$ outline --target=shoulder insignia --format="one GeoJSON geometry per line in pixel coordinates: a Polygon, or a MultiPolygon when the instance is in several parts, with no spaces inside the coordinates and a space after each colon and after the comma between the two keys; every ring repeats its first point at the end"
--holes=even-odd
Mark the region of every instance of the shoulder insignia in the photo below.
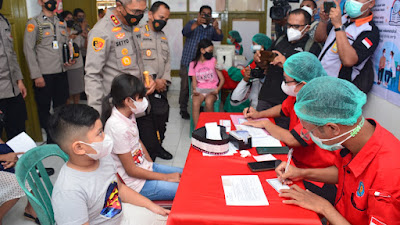
{"type": "Polygon", "coordinates": [[[123,39],[125,37],[125,33],[123,32],[121,33],[119,33],[114,36],[118,39],[123,39]]]}
{"type": "Polygon", "coordinates": [[[144,36],[149,37],[151,35],[148,33],[144,33],[144,36]]]}
{"type": "Polygon", "coordinates": [[[113,27],[112,30],[112,32],[117,32],[121,30],[123,28],[119,27],[113,27]]]}
{"type": "Polygon", "coordinates": [[[60,25],[64,25],[64,22],[60,21],[59,22],[60,25]]]}
{"type": "Polygon", "coordinates": [[[126,56],[122,58],[121,61],[123,65],[123,66],[127,66],[131,65],[132,61],[130,56],[126,56]]]}
{"type": "Polygon", "coordinates": [[[110,17],[112,21],[115,25],[119,25],[120,23],[120,22],[116,16],[115,15],[111,15],[110,17]]]}
{"type": "Polygon", "coordinates": [[[94,37],[92,41],[92,46],[95,51],[96,52],[97,52],[103,49],[105,44],[105,40],[101,38],[97,37],[94,37]]]}
{"type": "Polygon", "coordinates": [[[27,31],[30,32],[34,31],[35,27],[36,26],[32,24],[28,24],[27,27],[27,31]]]}
{"type": "Polygon", "coordinates": [[[162,40],[167,40],[167,38],[165,37],[161,37],[162,40]]]}
{"type": "Polygon", "coordinates": [[[134,32],[139,32],[140,30],[140,28],[139,27],[135,27],[134,30],[134,32]]]}

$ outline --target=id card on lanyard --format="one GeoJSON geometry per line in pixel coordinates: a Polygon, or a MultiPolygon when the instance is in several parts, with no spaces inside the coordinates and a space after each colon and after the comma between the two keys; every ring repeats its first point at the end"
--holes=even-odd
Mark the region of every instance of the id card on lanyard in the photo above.
{"type": "Polygon", "coordinates": [[[52,44],[53,49],[57,50],[58,48],[59,50],[59,45],[57,39],[57,33],[56,35],[57,29],[55,24],[51,24],[53,25],[51,26],[50,27],[53,32],[53,36],[54,38],[52,44]]]}

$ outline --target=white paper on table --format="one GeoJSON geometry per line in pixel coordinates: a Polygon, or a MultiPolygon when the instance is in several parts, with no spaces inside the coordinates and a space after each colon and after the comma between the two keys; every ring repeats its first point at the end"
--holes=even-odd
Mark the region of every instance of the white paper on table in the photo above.
{"type": "Polygon", "coordinates": [[[229,143],[229,151],[227,153],[220,155],[222,154],[217,155],[213,154],[209,154],[204,152],[201,154],[204,156],[231,156],[235,154],[235,152],[236,154],[238,149],[237,149],[233,144],[229,142],[228,145],[229,143]]]}
{"type": "Polygon", "coordinates": [[[256,175],[233,175],[229,176],[221,176],[225,197],[226,203],[227,205],[238,206],[262,206],[269,205],[269,203],[262,187],[259,177],[256,175]]]}
{"type": "Polygon", "coordinates": [[[281,183],[278,178],[273,178],[275,179],[269,179],[265,180],[279,193],[280,193],[281,189],[289,189],[291,188],[287,185],[281,183]]]}
{"type": "Polygon", "coordinates": [[[270,135],[264,129],[258,128],[253,127],[244,125],[237,125],[235,126],[237,130],[244,130],[248,131],[251,136],[254,137],[266,137],[270,135]]]}
{"type": "Polygon", "coordinates": [[[226,132],[230,132],[231,130],[231,121],[229,120],[220,120],[220,125],[225,127],[226,128],[226,132]]]}
{"type": "MultiPolygon", "coordinates": [[[[28,135],[24,132],[22,132],[7,142],[5,143],[16,153],[25,153],[33,148],[37,147],[37,146],[33,139],[28,135]]],[[[18,155],[18,157],[21,157],[21,155],[18,155]]]]}
{"type": "Polygon", "coordinates": [[[253,137],[252,140],[252,147],[282,147],[282,145],[280,141],[273,137],[269,135],[265,137],[253,137]]]}
{"type": "Polygon", "coordinates": [[[264,154],[266,155],[253,156],[253,158],[258,162],[265,161],[269,161],[278,160],[271,154],[264,154]]]}
{"type": "Polygon", "coordinates": [[[205,125],[206,131],[206,138],[210,140],[222,140],[220,128],[215,121],[210,123],[206,123],[205,125]]]}

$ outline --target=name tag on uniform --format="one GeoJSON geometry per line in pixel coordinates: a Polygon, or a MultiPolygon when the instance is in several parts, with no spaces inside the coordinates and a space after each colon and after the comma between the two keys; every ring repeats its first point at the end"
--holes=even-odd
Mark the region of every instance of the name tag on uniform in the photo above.
{"type": "Polygon", "coordinates": [[[53,49],[59,49],[58,41],[53,41],[52,44],[53,49]]]}

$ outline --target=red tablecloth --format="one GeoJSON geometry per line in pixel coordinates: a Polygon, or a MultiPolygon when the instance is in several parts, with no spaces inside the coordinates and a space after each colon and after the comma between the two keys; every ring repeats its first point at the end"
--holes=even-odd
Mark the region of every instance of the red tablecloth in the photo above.
{"type": "MultiPolygon", "coordinates": [[[[252,157],[242,158],[238,153],[233,156],[203,157],[201,152],[196,150],[191,147],[186,162],[178,190],[167,223],[168,225],[215,224],[222,225],[245,224],[253,225],[268,224],[307,224],[305,225],[321,224],[320,220],[316,213],[296,206],[284,205],[278,194],[265,180],[271,178],[276,178],[275,171],[269,171],[254,173],[248,168],[247,163],[256,161],[252,157]],[[221,179],[221,175],[251,175],[256,173],[259,177],[269,202],[269,206],[227,206],[225,200],[223,188],[221,179]]],[[[230,119],[231,113],[201,113],[198,124],[198,127],[204,126],[205,122],[219,122],[220,119],[230,119]]],[[[286,161],[286,155],[275,155],[275,157],[286,161]]],[[[256,155],[254,147],[250,152],[256,155]]],[[[301,182],[298,186],[303,186],[301,182]]]]}

